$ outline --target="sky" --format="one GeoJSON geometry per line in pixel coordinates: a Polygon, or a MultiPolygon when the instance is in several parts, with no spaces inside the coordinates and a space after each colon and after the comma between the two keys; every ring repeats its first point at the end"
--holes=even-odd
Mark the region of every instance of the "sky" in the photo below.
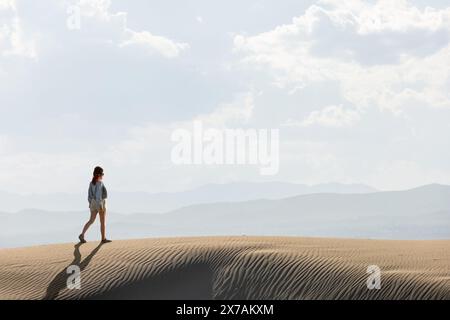
{"type": "Polygon", "coordinates": [[[408,188],[430,183],[450,184],[450,3],[442,0],[367,0],[321,0],[315,1],[283,0],[214,1],[202,0],[179,1],[59,0],[0,0],[0,190],[18,193],[75,193],[85,190],[95,164],[105,167],[108,186],[114,190],[158,192],[185,190],[206,184],[242,181],[280,181],[313,184],[333,182],[364,183],[383,190],[408,188]],[[171,134],[179,128],[190,128],[195,120],[210,128],[278,129],[280,137],[278,175],[261,176],[259,168],[251,165],[175,165],[171,159],[171,134]]]}

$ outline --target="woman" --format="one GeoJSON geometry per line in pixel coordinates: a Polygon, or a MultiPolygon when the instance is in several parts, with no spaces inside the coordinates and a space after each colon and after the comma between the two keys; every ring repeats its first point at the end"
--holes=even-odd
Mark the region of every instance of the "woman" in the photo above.
{"type": "Polygon", "coordinates": [[[90,219],[84,227],[82,232],[79,236],[80,243],[86,243],[85,234],[91,225],[95,222],[98,213],[100,217],[101,229],[102,243],[108,243],[113,241],[107,239],[105,235],[105,223],[106,207],[107,191],[102,181],[104,174],[104,170],[100,167],[95,167],[92,180],[89,186],[88,195],[89,206],[91,214],[90,219]]]}

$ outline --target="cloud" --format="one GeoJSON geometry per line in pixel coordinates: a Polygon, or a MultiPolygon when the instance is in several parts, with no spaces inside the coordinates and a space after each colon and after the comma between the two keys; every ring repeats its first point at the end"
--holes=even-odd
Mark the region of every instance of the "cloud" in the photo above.
{"type": "Polygon", "coordinates": [[[284,126],[294,126],[307,127],[315,125],[327,127],[333,127],[337,128],[354,126],[353,125],[360,120],[360,113],[355,110],[349,109],[345,109],[342,105],[336,106],[332,105],[326,107],[321,110],[317,111],[312,111],[304,120],[300,122],[291,120],[287,122],[284,126]]]}
{"type": "MultiPolygon", "coordinates": [[[[251,118],[254,107],[254,92],[240,93],[231,102],[219,104],[212,112],[203,113],[183,121],[173,121],[165,124],[150,122],[130,129],[126,137],[106,149],[101,156],[102,162],[113,168],[126,166],[135,170],[145,172],[152,175],[152,179],[159,176],[159,187],[165,190],[173,190],[175,181],[178,183],[177,187],[186,188],[201,185],[203,181],[210,181],[211,177],[216,181],[228,181],[223,178],[231,175],[240,175],[236,172],[242,173],[245,169],[234,167],[225,168],[222,166],[205,168],[201,166],[178,166],[173,163],[170,157],[174,144],[171,139],[172,134],[175,130],[184,129],[192,132],[194,123],[199,120],[205,129],[212,128],[219,130],[229,128],[241,128],[246,126],[251,118]]],[[[122,188],[134,188],[131,183],[123,181],[122,188]]],[[[135,182],[143,185],[147,183],[144,176],[142,182],[135,182]]]]}
{"type": "Polygon", "coordinates": [[[219,105],[216,109],[209,113],[199,115],[192,120],[196,121],[202,121],[206,125],[220,128],[232,125],[239,125],[243,124],[248,123],[252,116],[255,106],[255,97],[256,93],[252,92],[249,92],[244,94],[240,94],[236,96],[233,102],[229,103],[223,103],[219,105]]]}
{"type": "Polygon", "coordinates": [[[237,95],[232,102],[219,104],[213,111],[195,116],[190,119],[182,121],[173,121],[168,123],[162,124],[151,122],[144,125],[130,128],[128,137],[108,149],[108,157],[124,162],[139,163],[148,159],[147,156],[153,154],[153,158],[161,160],[160,155],[164,153],[163,159],[168,160],[170,155],[170,151],[172,146],[171,137],[172,131],[182,128],[191,129],[194,122],[199,120],[206,127],[221,129],[229,127],[240,126],[245,125],[251,117],[254,107],[254,93],[250,92],[237,95]],[[165,152],[155,152],[155,149],[160,151],[165,150],[165,152]]]}
{"type": "Polygon", "coordinates": [[[133,127],[129,129],[127,137],[107,148],[104,159],[113,159],[112,163],[119,165],[129,164],[134,165],[150,164],[157,165],[171,165],[170,154],[172,146],[171,137],[173,131],[183,128],[191,131],[194,121],[200,121],[207,128],[224,129],[244,126],[251,118],[254,107],[254,92],[247,92],[249,93],[238,94],[232,102],[219,104],[217,108],[210,112],[197,115],[189,119],[182,121],[172,121],[168,123],[161,123],[149,122],[143,125],[133,127]]]}
{"type": "Polygon", "coordinates": [[[201,120],[207,128],[280,128],[280,172],[276,180],[307,183],[339,182],[364,182],[383,188],[393,186],[410,187],[433,180],[448,184],[450,157],[448,146],[450,107],[450,58],[448,18],[449,5],[441,1],[439,9],[429,8],[431,1],[410,1],[283,1],[269,0],[263,7],[255,1],[230,3],[200,8],[180,3],[183,14],[173,17],[173,7],[168,3],[144,1],[73,0],[0,0],[0,137],[0,179],[16,192],[83,191],[93,165],[101,164],[108,168],[108,183],[112,190],[172,191],[214,182],[262,181],[257,168],[239,167],[174,167],[170,161],[171,133],[178,128],[192,129],[192,120],[201,120]],[[68,8],[78,4],[80,15],[80,29],[67,29],[67,20],[75,11],[68,8]],[[68,181],[64,185],[48,183],[49,175],[55,180],[68,181]],[[232,25],[227,17],[231,14],[236,18],[232,25]],[[258,19],[248,20],[249,13],[258,19]]]}
{"type": "Polygon", "coordinates": [[[128,14],[125,12],[111,12],[111,0],[80,0],[78,4],[81,16],[80,21],[83,25],[86,21],[88,29],[96,28],[98,32],[110,28],[113,32],[108,40],[112,40],[119,48],[129,47],[144,48],[148,53],[152,54],[156,53],[168,58],[172,58],[176,57],[189,48],[189,44],[175,41],[166,37],[159,35],[155,35],[149,31],[136,31],[128,27],[127,22],[128,14]],[[94,23],[88,20],[94,20],[94,23]]]}
{"type": "Polygon", "coordinates": [[[139,32],[129,30],[127,31],[128,37],[127,35],[128,40],[125,40],[120,43],[120,47],[135,46],[141,46],[145,48],[149,49],[150,52],[157,52],[167,58],[173,58],[179,56],[181,52],[189,48],[189,44],[185,43],[180,43],[176,42],[164,37],[154,35],[147,31],[139,32]]]}
{"type": "Polygon", "coordinates": [[[89,173],[86,169],[95,165],[88,156],[74,153],[60,154],[53,154],[41,152],[23,152],[13,153],[9,152],[0,157],[0,178],[3,187],[7,186],[8,190],[21,193],[36,192],[62,192],[61,183],[57,183],[57,181],[64,183],[65,190],[75,190],[86,184],[83,182],[89,178],[89,173]],[[67,179],[68,175],[74,179],[67,179]]]}
{"type": "Polygon", "coordinates": [[[4,22],[0,24],[0,54],[7,55],[18,55],[36,58],[43,51],[59,47],[62,42],[68,44],[72,41],[81,41],[95,43],[110,43],[119,48],[129,47],[142,48],[149,54],[158,54],[166,58],[175,58],[190,47],[187,43],[175,41],[161,35],[156,35],[147,30],[136,31],[128,27],[128,12],[112,11],[110,0],[81,0],[74,2],[63,0],[59,0],[51,3],[43,2],[39,10],[45,10],[47,15],[52,18],[49,23],[59,22],[61,25],[50,25],[39,19],[30,19],[29,15],[33,4],[28,8],[24,3],[16,4],[16,0],[0,0],[0,16],[4,22]],[[73,36],[79,34],[80,37],[73,36]]]}
{"type": "Polygon", "coordinates": [[[355,0],[350,2],[336,1],[321,1],[322,6],[312,5],[300,16],[294,18],[291,24],[281,25],[267,32],[249,36],[240,34],[234,37],[234,52],[239,55],[241,65],[264,70],[271,75],[278,87],[291,89],[303,88],[311,84],[323,82],[335,82],[339,85],[343,98],[348,102],[359,107],[368,107],[373,106],[399,114],[412,104],[433,107],[443,107],[450,108],[446,85],[450,75],[450,67],[448,63],[450,55],[450,8],[438,10],[428,7],[422,11],[405,1],[379,1],[372,3],[355,0]]]}
{"type": "Polygon", "coordinates": [[[423,10],[413,6],[411,2],[404,0],[391,1],[389,0],[380,0],[372,2],[357,0],[346,1],[330,0],[321,0],[318,2],[332,9],[331,11],[323,10],[329,13],[330,18],[342,26],[349,24],[354,27],[357,32],[362,35],[387,31],[402,32],[408,32],[412,30],[428,30],[434,32],[444,28],[449,28],[450,9],[438,10],[428,6],[423,10]]]}
{"type": "Polygon", "coordinates": [[[36,45],[34,40],[26,37],[23,30],[22,21],[19,17],[15,0],[0,0],[0,56],[20,56],[30,58],[36,58],[36,45]]]}

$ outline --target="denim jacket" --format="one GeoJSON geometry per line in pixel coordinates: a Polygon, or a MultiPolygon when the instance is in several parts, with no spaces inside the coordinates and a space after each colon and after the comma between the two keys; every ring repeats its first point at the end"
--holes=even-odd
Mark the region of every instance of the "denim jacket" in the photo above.
{"type": "Polygon", "coordinates": [[[107,190],[103,183],[104,182],[99,181],[98,180],[94,186],[92,183],[90,183],[88,193],[88,202],[91,203],[94,199],[99,205],[103,200],[107,199],[107,190]]]}

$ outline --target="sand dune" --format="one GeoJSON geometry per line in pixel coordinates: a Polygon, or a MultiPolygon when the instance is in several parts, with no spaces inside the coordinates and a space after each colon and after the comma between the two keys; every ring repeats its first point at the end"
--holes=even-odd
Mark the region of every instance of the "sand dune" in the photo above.
{"type": "Polygon", "coordinates": [[[89,243],[84,245],[64,244],[18,249],[0,249],[0,299],[450,299],[450,241],[398,241],[251,237],[212,237],[208,238],[181,238],[116,241],[110,244],[89,243]],[[78,265],[81,270],[81,290],[66,289],[66,268],[70,265],[78,265]],[[380,290],[368,290],[366,284],[368,276],[366,272],[369,265],[377,265],[382,269],[380,290]]]}

